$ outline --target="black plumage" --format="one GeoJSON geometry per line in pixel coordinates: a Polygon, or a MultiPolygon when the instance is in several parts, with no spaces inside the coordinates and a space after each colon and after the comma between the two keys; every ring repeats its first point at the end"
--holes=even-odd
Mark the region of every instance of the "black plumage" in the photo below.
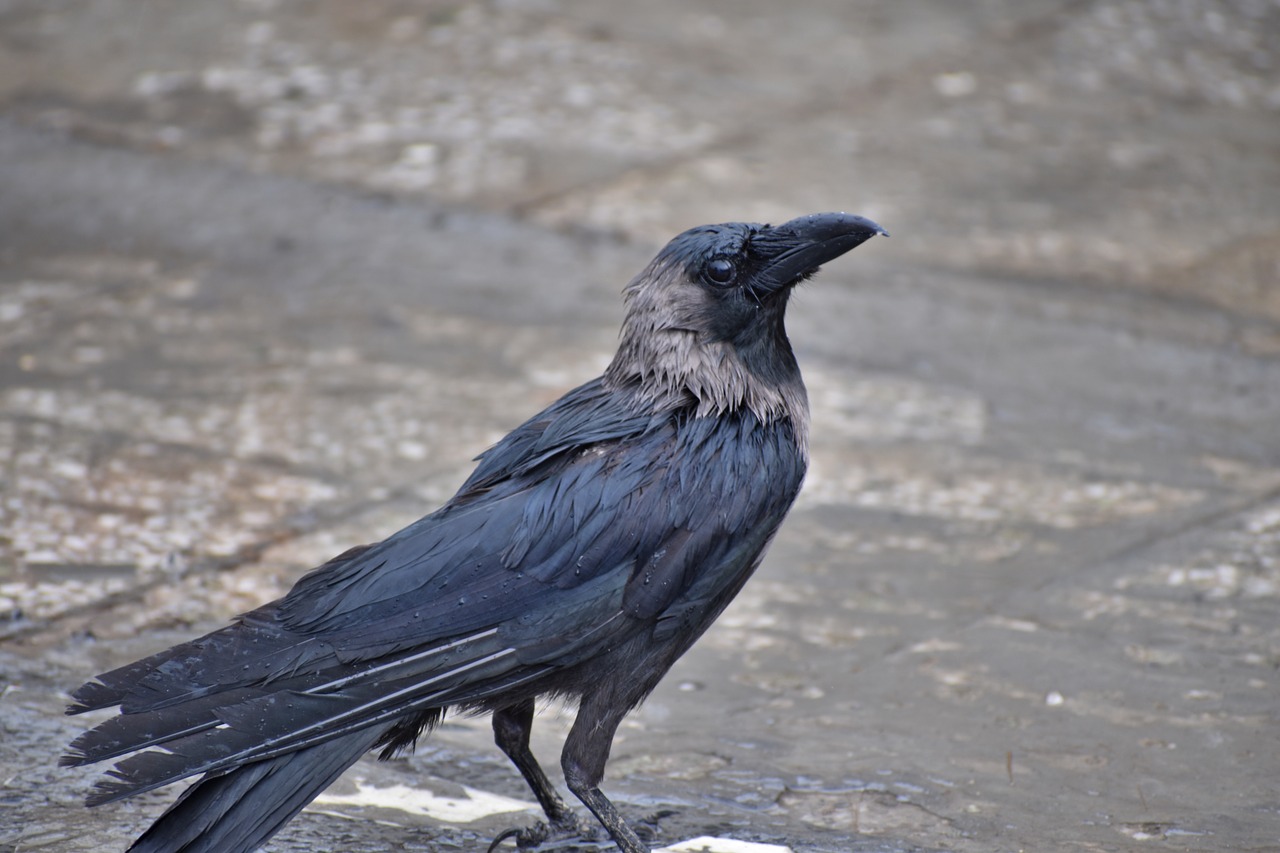
{"type": "MultiPolygon", "coordinates": [[[[566,394],[483,454],[474,473],[444,507],[376,544],[352,549],[305,575],[285,597],[241,616],[227,628],[100,676],[75,692],[69,714],[119,705],[119,714],[77,738],[62,763],[76,765],[123,757],[89,800],[96,805],[204,774],[131,848],[136,851],[249,851],[262,844],[365,752],[380,746],[387,757],[435,725],[449,707],[494,713],[495,738],[532,787],[557,834],[575,834],[580,827],[527,748],[535,698],[549,695],[578,702],[578,713],[561,758],[566,782],[627,853],[646,849],[599,789],[615,728],[719,614],[750,576],[800,488],[807,463],[808,415],[804,387],[782,323],[789,290],[823,264],[883,230],[865,218],[823,213],[773,227],[738,223],[692,229],[673,240],[626,289],[628,309],[618,353],[604,375],[566,394]]],[[[533,831],[519,833],[522,846],[538,839],[533,831]]]]}

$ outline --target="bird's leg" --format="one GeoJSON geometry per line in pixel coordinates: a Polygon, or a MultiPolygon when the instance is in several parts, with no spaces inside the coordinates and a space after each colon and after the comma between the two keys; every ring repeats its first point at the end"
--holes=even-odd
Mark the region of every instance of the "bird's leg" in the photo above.
{"type": "Polygon", "coordinates": [[[546,825],[540,823],[535,827],[511,830],[500,835],[490,847],[491,852],[505,840],[514,838],[521,849],[534,848],[550,840],[573,838],[591,839],[593,827],[583,824],[556,791],[530,749],[530,736],[534,713],[534,702],[532,698],[496,711],[491,715],[496,744],[509,758],[524,778],[550,821],[550,832],[546,825]]]}
{"type": "Polygon", "coordinates": [[[588,808],[607,830],[622,853],[648,853],[649,848],[623,819],[615,807],[599,788],[602,779],[616,729],[630,706],[623,702],[624,707],[608,707],[606,702],[593,703],[589,697],[583,700],[562,752],[562,766],[568,787],[588,808]]]}
{"type": "Polygon", "coordinates": [[[573,823],[576,817],[556,791],[530,749],[530,736],[534,714],[534,701],[530,698],[512,706],[495,711],[492,716],[492,721],[496,745],[507,755],[526,781],[549,819],[555,825],[573,823]]]}

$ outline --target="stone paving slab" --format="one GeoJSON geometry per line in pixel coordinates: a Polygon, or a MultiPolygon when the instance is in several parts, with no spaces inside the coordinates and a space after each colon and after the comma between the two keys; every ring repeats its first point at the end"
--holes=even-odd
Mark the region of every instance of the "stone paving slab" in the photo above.
{"type": "MultiPolygon", "coordinates": [[[[1275,127],[1280,95],[1275,79],[1280,10],[1257,0],[881,4],[651,3],[638,9],[599,3],[326,2],[257,0],[207,7],[103,0],[88,4],[23,0],[10,4],[8,49],[0,49],[0,95],[13,117],[105,142],[469,204],[518,213],[558,227],[591,227],[661,242],[672,225],[746,216],[766,220],[830,206],[833,186],[868,215],[913,224],[886,252],[918,261],[1031,277],[1058,276],[1151,288],[1280,318],[1273,286],[1280,222],[1275,127]]],[[[1280,344],[1268,334],[1259,344],[1273,353],[1280,344]]]]}
{"type": "MultiPolygon", "coordinates": [[[[91,674],[186,638],[285,590],[308,567],[428,512],[467,475],[467,460],[525,416],[604,366],[615,340],[620,287],[674,231],[707,219],[776,218],[842,205],[882,220],[892,233],[803,288],[788,319],[814,403],[814,464],[803,497],[757,579],[620,733],[606,786],[631,816],[659,818],[659,843],[710,835],[818,851],[1267,850],[1280,846],[1274,794],[1280,579],[1280,239],[1275,4],[1240,0],[1085,2],[678,4],[319,2],[253,0],[219,5],[15,0],[0,10],[0,819],[0,850],[121,850],[173,793],[88,812],[78,806],[94,775],[51,763],[80,724],[59,715],[67,691],[91,674]]],[[[528,800],[480,721],[454,720],[404,762],[363,762],[270,849],[473,849],[526,814],[493,810],[471,822],[447,811],[528,800]]],[[[538,754],[555,756],[569,716],[548,710],[535,733],[538,754]]]]}

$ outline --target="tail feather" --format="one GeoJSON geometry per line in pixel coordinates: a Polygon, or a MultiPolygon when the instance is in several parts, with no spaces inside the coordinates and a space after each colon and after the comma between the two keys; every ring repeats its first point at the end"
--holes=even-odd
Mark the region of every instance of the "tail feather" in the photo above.
{"type": "MultiPolygon", "coordinates": [[[[329,725],[323,715],[317,714],[317,722],[296,732],[289,725],[296,720],[288,708],[282,708],[283,712],[279,719],[259,718],[270,726],[270,733],[251,726],[242,728],[222,723],[208,729],[164,742],[163,749],[136,752],[115,765],[97,785],[87,801],[93,807],[161,787],[200,773],[224,773],[233,768],[257,763],[296,751],[340,739],[362,730],[382,731],[377,720],[364,720],[343,726],[329,725]]],[[[331,705],[335,713],[348,706],[342,698],[295,696],[290,700],[331,705]]],[[[221,709],[219,713],[226,714],[232,709],[221,709]]],[[[285,698],[272,696],[266,700],[285,698]]]]}
{"type": "Polygon", "coordinates": [[[262,845],[387,733],[389,726],[367,728],[325,743],[236,768],[224,774],[206,776],[186,790],[170,808],[129,849],[129,853],[249,853],[262,845]]]}
{"type": "MultiPolygon", "coordinates": [[[[370,722],[386,715],[389,703],[376,701],[380,693],[398,694],[401,701],[416,693],[419,706],[430,703],[431,695],[463,685],[478,672],[486,674],[485,663],[494,664],[511,654],[494,655],[496,631],[489,631],[429,648],[404,658],[334,666],[269,682],[221,688],[188,689],[183,695],[170,687],[154,701],[145,701],[146,688],[157,679],[157,669],[144,661],[132,666],[126,677],[110,672],[72,694],[82,702],[68,710],[75,714],[104,701],[120,702],[123,713],[78,736],[60,762],[64,766],[78,766],[118,757],[134,751],[182,740],[187,747],[201,741],[183,740],[221,726],[255,732],[265,741],[299,739],[306,734],[339,729],[342,721],[365,714],[370,722]],[[138,680],[124,692],[106,685],[125,682],[129,676],[138,680]],[[356,709],[355,714],[342,714],[345,709],[356,709]]],[[[174,665],[177,659],[170,654],[160,658],[165,666],[174,665]]],[[[192,774],[217,769],[213,767],[193,767],[192,774]]],[[[245,760],[266,757],[266,752],[244,756],[245,760]]],[[[391,714],[399,714],[394,701],[390,703],[391,714]]],[[[236,625],[226,633],[241,629],[236,625]]]]}
{"type": "Polygon", "coordinates": [[[120,705],[143,678],[163,665],[184,653],[187,643],[158,653],[107,673],[98,676],[84,684],[72,693],[73,702],[66,708],[69,715],[120,705]]]}
{"type": "MultiPolygon", "coordinates": [[[[98,805],[160,787],[196,774],[225,773],[238,766],[246,766],[347,737],[361,730],[382,732],[407,715],[439,709],[454,700],[469,701],[485,691],[476,682],[487,685],[517,683],[542,672],[540,668],[521,674],[513,650],[498,648],[497,638],[490,632],[468,649],[475,657],[448,670],[428,675],[401,661],[381,669],[400,677],[390,681],[374,681],[367,669],[359,678],[322,682],[325,686],[340,684],[339,692],[329,693],[279,689],[244,689],[206,697],[178,707],[168,706],[152,712],[121,715],[78,737],[63,764],[77,765],[133,753],[117,763],[89,797],[89,805],[98,805]]],[[[420,666],[431,666],[431,655],[422,655],[420,666]]]]}
{"type": "Polygon", "coordinates": [[[220,722],[217,712],[219,705],[247,701],[261,694],[260,690],[240,689],[227,692],[179,707],[147,715],[145,725],[141,724],[139,715],[133,714],[113,717],[76,737],[69,746],[68,751],[59,761],[60,766],[80,766],[114,758],[201,732],[218,726],[220,722]]]}

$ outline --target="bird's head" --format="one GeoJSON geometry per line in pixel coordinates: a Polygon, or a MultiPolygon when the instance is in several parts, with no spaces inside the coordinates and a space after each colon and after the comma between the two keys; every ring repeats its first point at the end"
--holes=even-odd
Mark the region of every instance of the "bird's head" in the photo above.
{"type": "Polygon", "coordinates": [[[801,217],[776,226],[747,223],[730,223],[692,228],[673,239],[626,289],[627,311],[619,350],[605,377],[612,385],[636,388],[642,398],[665,406],[695,403],[699,414],[714,414],[747,405],[763,420],[798,414],[793,410],[804,405],[804,393],[782,321],[791,288],[814,274],[819,267],[885,230],[866,218],[844,213],[824,213],[801,217]]]}

